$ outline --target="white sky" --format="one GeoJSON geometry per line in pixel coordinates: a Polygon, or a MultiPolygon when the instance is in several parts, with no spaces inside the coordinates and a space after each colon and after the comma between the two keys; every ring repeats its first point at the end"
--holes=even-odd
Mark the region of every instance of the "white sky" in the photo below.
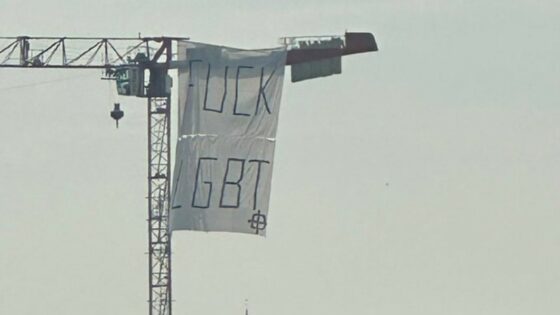
{"type": "MultiPolygon", "coordinates": [[[[0,35],[105,36],[164,35],[189,36],[194,40],[245,48],[273,47],[280,36],[369,31],[377,36],[380,52],[344,58],[342,75],[294,84],[286,80],[277,143],[268,238],[234,234],[182,232],[174,233],[174,314],[243,314],[243,300],[249,298],[251,315],[316,314],[442,314],[557,314],[560,310],[560,211],[560,166],[560,116],[558,80],[560,73],[560,3],[556,1],[212,1],[28,1],[0,0],[0,35]]],[[[0,182],[0,314],[147,314],[146,110],[143,99],[120,99],[126,113],[118,131],[109,117],[113,91],[96,70],[0,70],[0,163],[4,166],[0,182]],[[22,88],[9,87],[68,78],[72,79],[22,88]]]]}

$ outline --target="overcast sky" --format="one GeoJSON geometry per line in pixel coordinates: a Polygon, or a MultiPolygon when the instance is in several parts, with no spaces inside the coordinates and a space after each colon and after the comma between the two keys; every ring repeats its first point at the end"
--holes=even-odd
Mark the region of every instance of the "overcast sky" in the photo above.
{"type": "MultiPolygon", "coordinates": [[[[381,51],[344,58],[342,75],[293,84],[286,78],[278,133],[267,238],[225,233],[178,232],[174,234],[174,314],[243,315],[245,298],[249,300],[250,315],[321,314],[447,315],[452,314],[558,314],[560,310],[560,193],[560,108],[559,104],[560,8],[559,1],[318,1],[70,1],[0,0],[0,35],[103,36],[190,36],[193,40],[244,48],[263,48],[277,45],[277,38],[288,35],[341,34],[346,30],[374,32],[381,51]]],[[[0,162],[3,168],[0,183],[0,314],[87,315],[91,314],[147,314],[146,104],[142,99],[120,98],[125,114],[118,131],[109,116],[115,91],[96,70],[0,70],[0,162]]]]}

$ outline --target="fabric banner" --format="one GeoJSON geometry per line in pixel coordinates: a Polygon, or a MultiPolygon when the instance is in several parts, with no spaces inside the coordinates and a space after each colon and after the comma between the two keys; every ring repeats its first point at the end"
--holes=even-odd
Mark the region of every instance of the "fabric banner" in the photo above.
{"type": "Polygon", "coordinates": [[[180,59],[186,54],[186,66],[179,71],[179,125],[173,183],[172,202],[170,213],[170,230],[224,231],[265,235],[268,222],[268,211],[275,141],[286,57],[286,49],[244,50],[188,42],[179,44],[180,59]]]}

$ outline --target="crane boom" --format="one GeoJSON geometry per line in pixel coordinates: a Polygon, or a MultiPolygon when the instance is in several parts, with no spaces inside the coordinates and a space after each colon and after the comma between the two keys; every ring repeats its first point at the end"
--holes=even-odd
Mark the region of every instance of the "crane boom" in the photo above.
{"type": "Polygon", "coordinates": [[[114,68],[129,64],[135,61],[149,61],[157,64],[161,55],[160,51],[170,42],[188,40],[188,38],[170,37],[152,37],[132,38],[120,37],[114,38],[98,37],[40,37],[18,36],[16,37],[0,37],[4,42],[0,47],[0,67],[24,68],[28,67],[41,68],[54,68],[103,69],[114,68]]]}
{"type": "MultiPolygon", "coordinates": [[[[186,37],[112,37],[43,37],[17,36],[15,37],[0,37],[0,68],[48,68],[109,69],[136,63],[149,63],[155,66],[159,63],[164,51],[174,42],[190,40],[186,37]]],[[[329,58],[378,50],[373,34],[367,33],[345,33],[345,47],[326,49],[292,49],[288,51],[286,66],[320,59],[329,58]]],[[[170,69],[180,67],[181,63],[171,63],[175,55],[167,57],[165,61],[170,69]]],[[[293,39],[298,37],[289,37],[293,39]]]]}

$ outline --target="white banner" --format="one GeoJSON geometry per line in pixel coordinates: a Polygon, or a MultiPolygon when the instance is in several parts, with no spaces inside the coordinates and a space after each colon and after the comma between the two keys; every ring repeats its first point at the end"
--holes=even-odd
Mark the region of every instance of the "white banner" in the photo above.
{"type": "Polygon", "coordinates": [[[179,131],[174,172],[172,202],[170,213],[170,230],[225,231],[265,235],[268,222],[268,210],[276,132],[286,56],[285,49],[243,50],[188,42],[179,44],[180,55],[186,53],[187,67],[179,72],[179,131]]]}

